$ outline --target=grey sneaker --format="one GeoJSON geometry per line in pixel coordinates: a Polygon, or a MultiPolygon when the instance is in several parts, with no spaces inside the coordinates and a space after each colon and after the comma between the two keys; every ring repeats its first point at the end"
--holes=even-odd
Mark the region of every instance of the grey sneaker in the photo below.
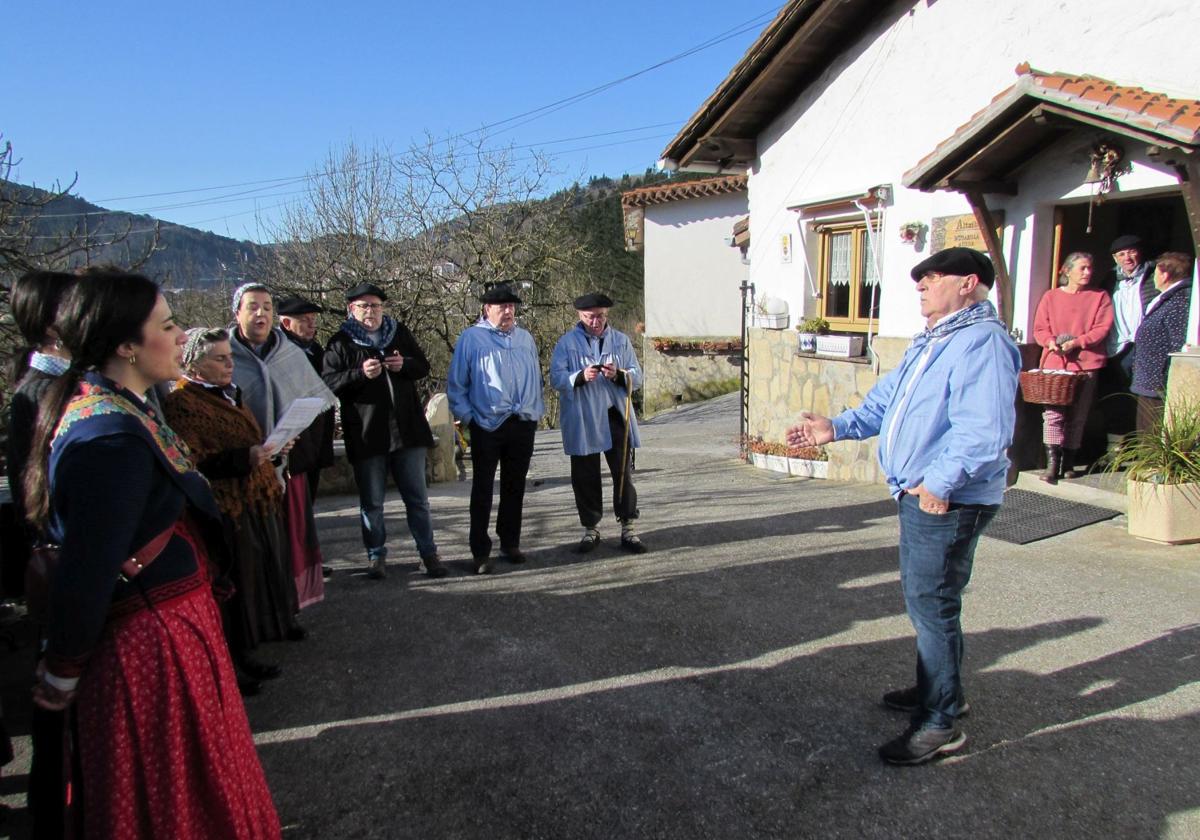
{"type": "Polygon", "coordinates": [[[381,556],[369,559],[369,565],[367,573],[367,577],[371,579],[378,580],[382,579],[386,577],[386,561],[385,557],[381,556]]]}
{"type": "MultiPolygon", "coordinates": [[[[883,695],[882,699],[883,705],[891,709],[911,714],[918,710],[918,690],[915,685],[907,688],[888,692],[883,695]]],[[[965,697],[960,697],[958,717],[963,718],[969,714],[971,707],[965,697]]]]}
{"type": "Polygon", "coordinates": [[[956,726],[947,728],[911,727],[902,734],[879,748],[879,757],[890,764],[911,766],[925,763],[945,755],[956,753],[964,747],[967,739],[964,733],[956,726]]]}

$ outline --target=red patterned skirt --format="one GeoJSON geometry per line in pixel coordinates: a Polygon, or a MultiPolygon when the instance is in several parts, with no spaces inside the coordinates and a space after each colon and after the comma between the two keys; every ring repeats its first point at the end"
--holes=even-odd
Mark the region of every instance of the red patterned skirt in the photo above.
{"type": "Polygon", "coordinates": [[[91,657],[77,697],[78,746],[82,777],[85,838],[280,838],[280,824],[255,747],[222,632],[218,610],[205,577],[199,572],[195,588],[113,621],[91,657]]]}

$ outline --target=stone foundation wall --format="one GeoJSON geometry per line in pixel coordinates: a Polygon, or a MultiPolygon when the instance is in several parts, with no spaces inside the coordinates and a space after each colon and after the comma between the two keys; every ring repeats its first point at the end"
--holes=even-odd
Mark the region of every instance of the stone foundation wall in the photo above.
{"type": "MultiPolygon", "coordinates": [[[[644,338],[643,343],[644,382],[642,391],[643,411],[648,416],[680,404],[694,402],[725,394],[738,389],[740,382],[741,351],[673,350],[662,352],[655,349],[651,338],[644,338]]],[[[714,339],[726,342],[734,339],[714,339]]]]}
{"type": "MultiPolygon", "coordinates": [[[[807,410],[830,416],[861,403],[865,395],[880,378],[864,360],[841,360],[797,354],[798,336],[795,330],[756,329],[749,330],[750,386],[749,431],[752,436],[761,435],[765,441],[783,441],[786,429],[792,425],[800,411],[807,410]]],[[[825,447],[829,457],[829,479],[836,480],[883,483],[876,456],[876,441],[840,441],[825,447]]],[[[882,375],[898,364],[910,340],[902,338],[875,338],[875,347],[880,356],[882,375]]]]}

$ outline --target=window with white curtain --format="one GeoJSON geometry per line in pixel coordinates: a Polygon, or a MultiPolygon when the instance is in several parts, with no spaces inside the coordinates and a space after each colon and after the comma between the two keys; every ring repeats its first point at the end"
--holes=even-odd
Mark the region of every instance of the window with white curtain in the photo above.
{"type": "Polygon", "coordinates": [[[820,242],[818,270],[821,290],[821,314],[830,324],[833,329],[851,332],[866,332],[870,319],[878,317],[879,280],[876,268],[870,254],[866,225],[861,222],[820,224],[816,229],[820,242]]]}

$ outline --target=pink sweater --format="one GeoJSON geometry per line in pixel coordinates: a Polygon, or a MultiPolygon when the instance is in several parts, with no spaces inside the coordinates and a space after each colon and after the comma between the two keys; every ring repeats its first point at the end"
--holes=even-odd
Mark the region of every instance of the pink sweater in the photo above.
{"type": "Polygon", "coordinates": [[[1052,289],[1041,298],[1035,316],[1033,334],[1035,340],[1043,349],[1040,365],[1043,369],[1099,370],[1106,362],[1106,337],[1114,322],[1114,312],[1109,293],[1097,288],[1084,287],[1072,294],[1061,288],[1052,289]],[[1045,349],[1048,342],[1063,334],[1075,336],[1081,346],[1065,355],[1045,349]]]}

